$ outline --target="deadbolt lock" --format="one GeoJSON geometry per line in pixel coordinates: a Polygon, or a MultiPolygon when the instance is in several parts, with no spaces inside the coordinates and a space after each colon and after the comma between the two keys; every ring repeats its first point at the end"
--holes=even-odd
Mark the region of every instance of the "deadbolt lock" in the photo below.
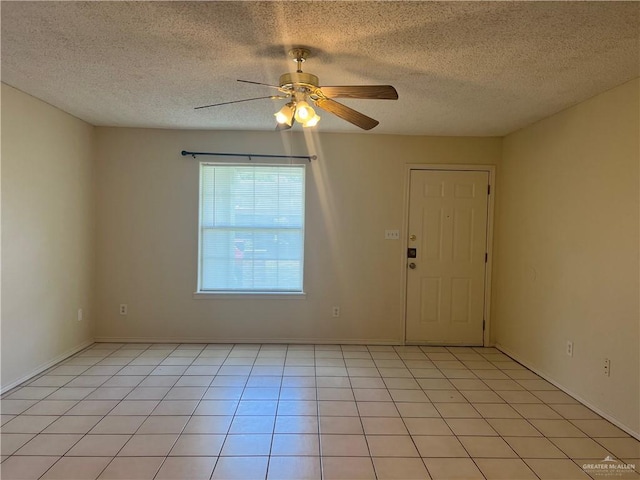
{"type": "Polygon", "coordinates": [[[411,242],[412,241],[415,241],[417,238],[415,234],[411,234],[409,238],[411,242]]]}

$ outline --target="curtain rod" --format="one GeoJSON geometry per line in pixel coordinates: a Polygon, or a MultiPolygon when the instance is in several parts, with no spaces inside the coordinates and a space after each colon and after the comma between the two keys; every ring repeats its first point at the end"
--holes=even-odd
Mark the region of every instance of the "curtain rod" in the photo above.
{"type": "Polygon", "coordinates": [[[301,159],[305,159],[309,161],[318,159],[316,155],[285,155],[263,154],[247,154],[231,153],[209,152],[192,152],[184,150],[181,152],[182,156],[186,156],[191,155],[194,159],[198,155],[217,156],[240,157],[248,157],[250,161],[252,157],[261,158],[278,158],[301,159]]]}

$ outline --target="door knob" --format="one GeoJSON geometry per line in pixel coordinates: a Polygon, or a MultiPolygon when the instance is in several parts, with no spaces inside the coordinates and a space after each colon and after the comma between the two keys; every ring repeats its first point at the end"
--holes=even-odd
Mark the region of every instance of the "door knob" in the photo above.
{"type": "Polygon", "coordinates": [[[409,263],[409,268],[412,269],[416,269],[416,264],[414,262],[410,262],[412,263],[409,263]]]}

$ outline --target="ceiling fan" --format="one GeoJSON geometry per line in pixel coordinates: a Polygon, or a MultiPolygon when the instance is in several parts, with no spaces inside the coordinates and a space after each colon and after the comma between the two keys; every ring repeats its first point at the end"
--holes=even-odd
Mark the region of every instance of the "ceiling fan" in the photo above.
{"type": "Polygon", "coordinates": [[[282,95],[273,95],[219,103],[195,107],[195,109],[201,109],[262,99],[286,99],[290,101],[275,114],[278,130],[290,129],[296,121],[306,127],[311,127],[316,125],[320,119],[309,103],[333,114],[365,130],[369,130],[378,125],[378,121],[336,101],[332,98],[370,99],[398,99],[398,93],[392,85],[333,86],[320,86],[318,77],[312,74],[302,72],[302,64],[310,54],[310,50],[300,47],[290,49],[289,54],[297,64],[297,69],[295,73],[286,73],[280,76],[278,85],[273,85],[245,80],[237,80],[240,82],[261,85],[279,90],[282,95]]]}

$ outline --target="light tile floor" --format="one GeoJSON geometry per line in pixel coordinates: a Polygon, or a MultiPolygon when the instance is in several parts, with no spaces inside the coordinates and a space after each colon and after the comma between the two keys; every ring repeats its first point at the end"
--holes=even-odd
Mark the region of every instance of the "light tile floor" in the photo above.
{"type": "Polygon", "coordinates": [[[2,397],[1,479],[311,479],[608,479],[640,479],[640,443],[580,403],[493,348],[468,348],[323,345],[119,344],[97,343],[2,397]],[[634,470],[618,470],[632,463],[634,470]],[[601,469],[584,469],[586,463],[601,469]]]}

